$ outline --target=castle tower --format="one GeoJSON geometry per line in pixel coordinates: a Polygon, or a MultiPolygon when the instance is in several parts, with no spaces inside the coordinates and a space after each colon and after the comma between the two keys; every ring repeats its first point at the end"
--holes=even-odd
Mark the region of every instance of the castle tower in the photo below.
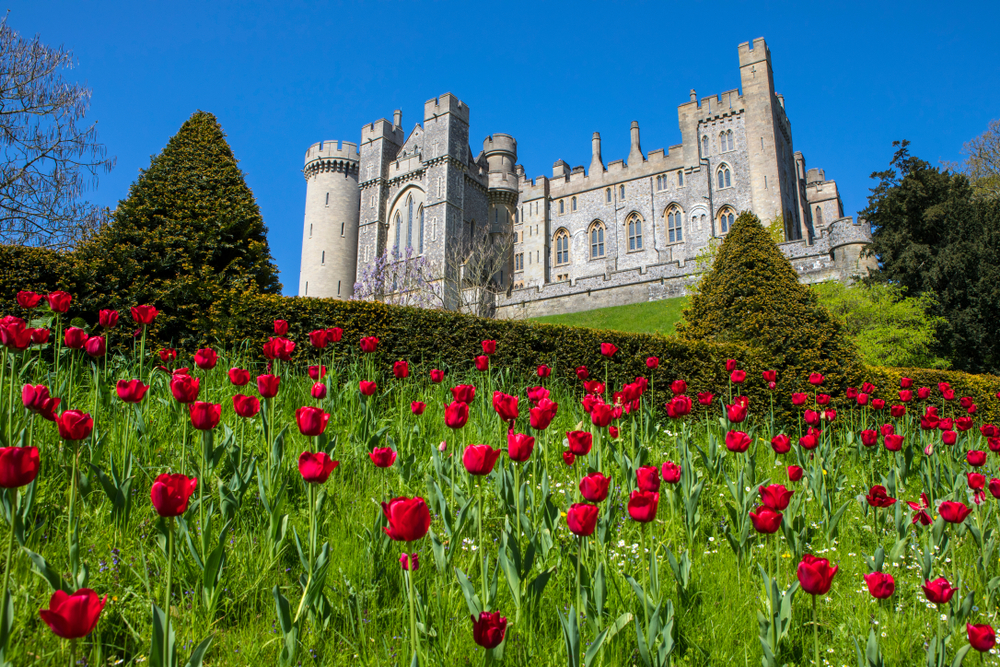
{"type": "Polygon", "coordinates": [[[326,141],[312,145],[306,153],[303,172],[307,187],[299,288],[299,295],[347,299],[352,296],[355,284],[359,220],[359,153],[356,144],[348,142],[326,141]]]}
{"type": "Polygon", "coordinates": [[[505,289],[512,283],[514,269],[513,262],[513,244],[512,237],[514,214],[518,199],[518,180],[515,170],[517,158],[517,144],[515,138],[506,134],[496,133],[484,139],[484,153],[489,166],[488,174],[489,224],[491,240],[494,248],[506,255],[498,264],[502,267],[493,278],[505,289]]]}

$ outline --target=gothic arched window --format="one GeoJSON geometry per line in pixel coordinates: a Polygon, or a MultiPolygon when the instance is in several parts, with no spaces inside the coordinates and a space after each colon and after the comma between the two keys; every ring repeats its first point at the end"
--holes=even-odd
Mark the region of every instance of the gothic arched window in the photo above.
{"type": "Polygon", "coordinates": [[[395,235],[393,247],[394,253],[397,257],[399,255],[400,241],[402,223],[401,214],[397,211],[395,218],[395,235]]]}
{"type": "Polygon", "coordinates": [[[556,257],[556,265],[563,265],[569,263],[569,244],[570,238],[567,229],[559,229],[555,235],[556,257]]]}
{"type": "Polygon", "coordinates": [[[629,245],[629,251],[642,250],[642,220],[637,213],[629,217],[627,222],[629,245]]]}
{"type": "Polygon", "coordinates": [[[414,205],[412,197],[408,197],[406,202],[407,218],[407,225],[406,248],[413,248],[413,239],[414,205]]]}
{"type": "Polygon", "coordinates": [[[683,231],[681,221],[682,213],[678,207],[674,206],[668,209],[667,216],[668,242],[671,243],[683,241],[683,231]]]}
{"type": "Polygon", "coordinates": [[[731,186],[731,173],[728,167],[724,165],[717,171],[718,188],[720,189],[731,186]]]}
{"type": "Polygon", "coordinates": [[[424,210],[422,206],[420,206],[418,215],[419,219],[419,241],[418,253],[422,254],[424,250],[424,210]]]}
{"type": "Polygon", "coordinates": [[[703,135],[702,140],[702,156],[704,157],[708,155],[708,137],[703,135]]]}
{"type": "Polygon", "coordinates": [[[571,209],[574,211],[578,210],[577,209],[577,199],[575,195],[571,200],[571,209]]]}
{"type": "Polygon", "coordinates": [[[734,150],[734,138],[732,130],[728,130],[726,134],[727,140],[727,150],[734,150]]]}
{"type": "Polygon", "coordinates": [[[591,225],[590,232],[590,237],[591,251],[590,253],[591,259],[603,258],[605,255],[605,225],[600,221],[596,221],[591,225]]]}
{"type": "Polygon", "coordinates": [[[815,209],[815,224],[820,227],[823,223],[822,210],[821,206],[817,205],[815,209]]]}
{"type": "Polygon", "coordinates": [[[721,234],[728,233],[734,223],[735,217],[734,211],[730,207],[725,207],[720,211],[719,218],[719,229],[721,234]]]}

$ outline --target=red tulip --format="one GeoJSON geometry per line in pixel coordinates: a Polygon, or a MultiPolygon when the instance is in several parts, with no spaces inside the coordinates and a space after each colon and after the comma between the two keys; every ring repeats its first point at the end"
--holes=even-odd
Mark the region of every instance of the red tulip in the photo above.
{"type": "Polygon", "coordinates": [[[543,378],[549,377],[551,374],[551,368],[545,365],[538,365],[536,372],[538,377],[543,378]]]}
{"type": "Polygon", "coordinates": [[[590,413],[592,423],[599,428],[607,427],[610,423],[614,416],[611,406],[601,403],[594,406],[590,413]]]}
{"type": "Polygon", "coordinates": [[[152,503],[159,516],[167,518],[183,515],[187,510],[189,499],[197,487],[197,479],[187,477],[181,474],[171,474],[163,473],[156,478],[151,488],[150,494],[152,503]]]}
{"type": "Polygon", "coordinates": [[[203,370],[210,370],[214,368],[218,361],[218,355],[212,348],[204,348],[197,351],[194,356],[194,362],[197,367],[203,370]]]}
{"type": "Polygon", "coordinates": [[[913,386],[913,380],[907,377],[902,377],[900,380],[900,387],[903,389],[907,389],[913,386]]]}
{"type": "Polygon", "coordinates": [[[529,418],[531,427],[536,430],[545,430],[556,416],[558,405],[547,399],[543,399],[538,405],[529,411],[529,418]]]}
{"type": "Polygon", "coordinates": [[[868,493],[865,497],[869,505],[876,508],[883,508],[888,507],[897,502],[897,499],[888,496],[885,487],[881,485],[873,485],[868,493]]]}
{"type": "Polygon", "coordinates": [[[913,396],[912,391],[906,390],[902,390],[898,392],[899,399],[904,403],[912,402],[913,396]]]}
{"type": "Polygon", "coordinates": [[[579,484],[579,489],[582,496],[587,500],[591,502],[600,502],[606,499],[609,491],[610,479],[599,472],[595,471],[582,478],[579,484]]]}
{"type": "Polygon", "coordinates": [[[68,327],[64,333],[64,342],[65,346],[74,349],[82,349],[89,337],[87,333],[82,329],[75,327],[68,327]]]}
{"type": "Polygon", "coordinates": [[[592,381],[588,380],[584,382],[584,389],[587,394],[592,394],[598,396],[603,395],[605,388],[604,383],[596,380],[592,381]]]}
{"type": "Polygon", "coordinates": [[[314,348],[321,349],[327,348],[329,341],[326,329],[313,330],[308,334],[311,344],[314,348]]]}
{"type": "Polygon", "coordinates": [[[797,407],[805,404],[808,398],[808,394],[801,392],[796,392],[791,395],[792,404],[797,407]]]}
{"type": "Polygon", "coordinates": [[[305,451],[300,454],[298,461],[299,471],[304,481],[308,483],[316,483],[321,484],[325,483],[334,469],[339,465],[339,461],[333,460],[324,452],[313,453],[305,451]]]}
{"type": "Polygon", "coordinates": [[[955,419],[955,427],[958,431],[963,432],[970,430],[974,426],[973,421],[971,417],[964,416],[966,417],[959,417],[955,419]]]}
{"type": "Polygon", "coordinates": [[[30,309],[37,307],[42,299],[42,296],[30,291],[19,291],[16,296],[16,300],[19,306],[23,308],[30,309]]]}
{"type": "Polygon", "coordinates": [[[826,378],[821,374],[817,372],[812,372],[809,376],[808,381],[810,385],[817,386],[822,385],[826,378]]]}
{"type": "Polygon", "coordinates": [[[194,428],[200,430],[210,430],[215,428],[220,422],[222,408],[221,404],[215,404],[208,402],[197,401],[189,405],[189,410],[191,422],[194,428]]]}
{"type": "Polygon", "coordinates": [[[486,649],[493,649],[500,645],[503,641],[507,624],[507,619],[500,616],[499,612],[489,612],[481,612],[478,621],[473,615],[471,618],[474,625],[473,630],[473,637],[476,644],[486,649]]]}
{"type": "Polygon", "coordinates": [[[871,404],[872,408],[876,410],[883,410],[885,407],[885,401],[882,399],[872,399],[871,404]]]}
{"type": "Polygon", "coordinates": [[[686,381],[678,379],[672,382],[670,387],[671,391],[675,396],[678,395],[685,394],[687,390],[687,385],[686,381]]]}
{"type": "Polygon", "coordinates": [[[50,336],[50,330],[45,328],[37,328],[33,329],[30,329],[31,342],[40,345],[48,343],[50,336]]]}
{"type": "Polygon", "coordinates": [[[493,395],[493,407],[496,412],[502,421],[512,425],[519,415],[518,404],[519,397],[508,395],[499,391],[495,391],[493,395]]]}
{"type": "Polygon", "coordinates": [[[698,402],[704,406],[711,405],[714,399],[714,394],[706,392],[698,392],[698,402]]]}
{"type": "Polygon", "coordinates": [[[787,467],[787,472],[789,480],[793,482],[795,481],[799,481],[802,479],[804,472],[802,468],[796,465],[792,465],[787,467]]]}
{"type": "Polygon", "coordinates": [[[372,462],[379,468],[387,468],[393,465],[397,457],[397,453],[392,449],[388,447],[375,447],[369,456],[372,462]]]}
{"type": "Polygon", "coordinates": [[[575,456],[584,456],[590,453],[592,446],[592,433],[581,431],[572,431],[566,433],[569,449],[575,456]]]}
{"type": "Polygon", "coordinates": [[[342,337],[343,331],[341,328],[337,327],[327,328],[327,341],[333,343],[340,342],[342,337]]]}
{"type": "Polygon", "coordinates": [[[994,498],[1000,499],[1000,479],[994,478],[990,480],[988,485],[988,489],[994,498]]]}
{"type": "Polygon", "coordinates": [[[654,466],[641,466],[636,471],[637,488],[643,492],[658,492],[660,488],[660,477],[659,470],[654,466]]]}
{"type": "Polygon", "coordinates": [[[242,387],[249,383],[251,378],[250,373],[246,370],[238,368],[231,368],[228,373],[228,378],[233,385],[242,387]]]}
{"type": "Polygon", "coordinates": [[[894,578],[889,574],[881,572],[873,572],[863,576],[871,596],[877,599],[887,599],[893,595],[895,588],[894,578]]]}
{"type": "Polygon", "coordinates": [[[731,373],[730,377],[730,381],[737,384],[741,384],[745,381],[746,377],[746,372],[742,370],[736,370],[731,373]]]}
{"type": "Polygon", "coordinates": [[[295,414],[297,424],[301,433],[305,436],[310,437],[315,437],[322,434],[327,426],[331,416],[320,408],[312,406],[302,406],[297,409],[295,414]]]}
{"type": "Polygon", "coordinates": [[[986,460],[986,453],[979,450],[971,450],[966,453],[967,462],[972,466],[979,467],[985,464],[986,460]]]}
{"type": "Polygon", "coordinates": [[[568,450],[563,450],[562,456],[564,463],[568,466],[572,466],[575,462],[575,456],[572,452],[568,450]]]}
{"type": "Polygon", "coordinates": [[[682,474],[682,467],[674,462],[668,461],[662,465],[661,474],[664,481],[669,484],[675,484],[679,482],[682,474]]]}
{"type": "Polygon", "coordinates": [[[149,385],[144,385],[141,381],[137,380],[118,380],[116,386],[116,391],[119,397],[123,402],[130,403],[138,403],[142,400],[149,388],[149,385]]]}
{"type": "Polygon", "coordinates": [[[655,520],[658,505],[659,493],[653,492],[646,492],[635,490],[630,496],[628,503],[628,511],[631,518],[637,522],[646,523],[655,520]]]}
{"type": "Polygon", "coordinates": [[[926,581],[922,587],[928,601],[936,605],[946,604],[950,601],[957,589],[951,587],[949,582],[945,577],[940,577],[932,581],[926,581]]]}
{"type": "Polygon", "coordinates": [[[967,472],[967,483],[969,488],[978,494],[984,491],[986,483],[985,475],[973,472],[967,472]]]}
{"type": "Polygon", "coordinates": [[[906,411],[905,406],[901,405],[894,405],[890,407],[890,415],[894,418],[899,418],[905,415],[906,411]]]}
{"type": "Polygon", "coordinates": [[[957,440],[957,434],[955,431],[947,430],[942,432],[942,440],[943,444],[948,445],[954,445],[957,440]]]}
{"type": "Polygon", "coordinates": [[[262,397],[267,399],[275,397],[279,391],[280,381],[280,377],[272,375],[261,375],[257,377],[257,384],[258,392],[262,397]]]}
{"type": "Polygon", "coordinates": [[[67,410],[60,414],[56,419],[59,434],[62,439],[68,441],[78,441],[83,440],[89,436],[93,429],[94,422],[90,415],[77,410],[67,410]]]}
{"type": "Polygon", "coordinates": [[[526,392],[529,400],[533,405],[537,406],[541,399],[548,399],[550,394],[549,390],[537,385],[536,387],[527,387],[526,392]]]}
{"type": "Polygon", "coordinates": [[[737,369],[738,365],[737,361],[733,359],[728,359],[725,364],[726,372],[730,373],[737,369]]]}
{"type": "Polygon", "coordinates": [[[49,608],[40,610],[39,615],[55,634],[61,638],[75,640],[86,636],[92,632],[107,601],[107,595],[102,600],[93,589],[83,588],[72,594],[68,594],[62,590],[55,591],[50,598],[49,608]]]}
{"type": "Polygon", "coordinates": [[[158,314],[158,310],[155,306],[147,305],[140,305],[131,308],[131,316],[136,323],[144,326],[152,324],[158,314]]]}
{"type": "Polygon", "coordinates": [[[586,366],[580,366],[575,369],[575,373],[579,380],[586,380],[589,376],[589,372],[586,366]]]}
{"type": "Polygon", "coordinates": [[[2,447],[0,451],[0,487],[8,489],[21,487],[31,483],[37,477],[40,467],[39,450],[35,447],[2,447]]]}
{"type": "Polygon", "coordinates": [[[471,385],[459,385],[451,389],[451,392],[453,396],[453,400],[462,403],[471,404],[475,397],[476,388],[471,385]]]}
{"type": "Polygon", "coordinates": [[[112,329],[117,326],[119,319],[119,313],[115,310],[99,310],[99,325],[103,328],[108,329],[112,329]]]}
{"type": "Polygon", "coordinates": [[[617,439],[619,436],[619,429],[615,426],[608,426],[608,434],[611,439],[617,439]]]}
{"type": "Polygon", "coordinates": [[[463,464],[468,472],[473,475],[481,476],[486,475],[493,471],[496,462],[502,452],[501,449],[493,449],[488,445],[480,444],[467,446],[463,455],[463,464]]]}
{"type": "Polygon", "coordinates": [[[596,505],[585,503],[573,503],[567,511],[567,524],[571,532],[580,537],[586,537],[592,535],[595,529],[599,514],[599,509],[596,505]]]}
{"type": "Polygon", "coordinates": [[[410,571],[415,571],[419,569],[419,558],[417,553],[407,554],[403,552],[400,557],[399,561],[403,570],[410,571]]]}
{"type": "Polygon", "coordinates": [[[535,442],[535,438],[524,434],[515,434],[512,429],[508,431],[508,455],[511,460],[519,462],[524,462],[528,460],[532,453],[535,442]]]}
{"type": "Polygon", "coordinates": [[[484,354],[489,355],[493,354],[496,350],[496,346],[497,342],[494,340],[482,340],[481,344],[484,354]]]}
{"type": "Polygon", "coordinates": [[[239,394],[232,397],[234,410],[239,417],[246,418],[251,418],[259,412],[260,408],[260,403],[257,398],[239,394]]]}
{"type": "Polygon", "coordinates": [[[171,376],[170,385],[171,393],[177,401],[183,404],[189,404],[194,402],[198,398],[200,379],[185,374],[177,373],[171,376]]]}
{"type": "Polygon", "coordinates": [[[868,404],[869,400],[869,395],[865,393],[859,393],[857,397],[856,402],[858,406],[862,407],[868,404]]]}
{"type": "Polygon", "coordinates": [[[806,554],[798,566],[797,571],[797,577],[803,590],[812,595],[825,595],[829,590],[839,566],[830,567],[828,559],[817,558],[810,554],[806,554]]]}
{"type": "Polygon", "coordinates": [[[901,451],[903,440],[903,435],[893,434],[889,434],[884,437],[884,444],[886,449],[890,451],[901,451]]]}
{"type": "Polygon", "coordinates": [[[363,353],[371,353],[375,352],[379,343],[379,339],[376,337],[363,337],[360,341],[360,348],[363,353]]]}
{"type": "Polygon", "coordinates": [[[177,350],[172,348],[164,348],[158,351],[159,356],[162,362],[166,363],[177,359],[177,350]]]}
{"type": "Polygon", "coordinates": [[[789,437],[784,434],[778,434],[772,438],[771,442],[772,448],[776,454],[784,454],[789,452],[791,447],[791,442],[789,437]]]}
{"type": "Polygon", "coordinates": [[[670,418],[678,419],[688,415],[691,411],[693,406],[691,399],[687,396],[679,395],[672,398],[665,406],[667,413],[670,418]]]}
{"type": "Polygon", "coordinates": [[[444,371],[437,369],[431,369],[429,373],[431,381],[436,384],[442,382],[444,377],[444,371]]]}
{"type": "Polygon", "coordinates": [[[389,525],[382,530],[394,541],[405,541],[409,542],[418,540],[425,536],[429,529],[431,521],[429,509],[424,499],[420,497],[409,498],[405,497],[397,497],[387,502],[382,502],[383,513],[389,525]]]}
{"type": "Polygon", "coordinates": [[[930,394],[930,388],[926,387],[920,387],[917,391],[917,396],[919,400],[925,400],[929,398],[930,394]]]}
{"type": "Polygon", "coordinates": [[[780,528],[783,514],[763,505],[748,513],[755,530],[760,533],[769,534],[773,534],[780,528]]]}
{"type": "Polygon", "coordinates": [[[776,382],[776,370],[766,370],[762,372],[762,376],[765,382],[771,383],[772,382],[776,382]]]}
{"type": "Polygon", "coordinates": [[[929,500],[926,494],[923,492],[920,496],[920,503],[907,500],[907,504],[915,513],[912,519],[912,523],[915,524],[919,521],[923,526],[927,526],[932,523],[932,519],[927,511],[930,507],[929,500]]]}
{"type": "Polygon", "coordinates": [[[372,381],[362,380],[359,383],[359,390],[362,395],[366,397],[370,397],[376,393],[377,387],[376,383],[372,381]]]}
{"type": "Polygon", "coordinates": [[[1000,436],[1000,430],[995,425],[991,424],[985,424],[980,427],[980,430],[983,436],[988,438],[1000,436]]]}
{"type": "Polygon", "coordinates": [[[426,404],[420,401],[411,401],[411,411],[413,415],[418,416],[422,415],[425,412],[426,404]]]}
{"type": "Polygon", "coordinates": [[[783,485],[773,485],[765,486],[761,485],[758,490],[761,497],[761,501],[764,506],[776,511],[783,511],[787,508],[794,491],[788,489],[783,485]]]}
{"type": "Polygon", "coordinates": [[[804,413],[804,417],[803,418],[806,424],[812,427],[818,426],[820,422],[820,416],[819,412],[810,409],[806,409],[804,413]]]}
{"type": "Polygon", "coordinates": [[[35,385],[25,384],[22,390],[22,402],[25,408],[34,413],[39,414],[49,421],[55,421],[56,416],[55,413],[62,399],[50,397],[49,390],[45,385],[35,385]]]}
{"type": "Polygon", "coordinates": [[[489,366],[489,357],[484,355],[480,355],[475,357],[474,362],[476,369],[480,371],[484,371],[488,370],[489,366]]]}
{"type": "Polygon", "coordinates": [[[464,427],[468,420],[469,414],[469,408],[468,404],[462,402],[454,401],[445,407],[445,422],[448,427],[454,429],[458,429],[464,427]]]}
{"type": "Polygon", "coordinates": [[[646,366],[650,369],[654,369],[658,368],[659,364],[659,360],[656,356],[651,356],[646,359],[646,366]]]}
{"type": "Polygon", "coordinates": [[[957,524],[962,523],[971,512],[973,510],[960,502],[954,501],[943,501],[938,508],[941,517],[947,522],[957,524]]]}
{"type": "Polygon", "coordinates": [[[285,336],[289,329],[289,324],[286,320],[277,319],[273,321],[273,331],[276,336],[285,336]]]}
{"type": "Polygon", "coordinates": [[[729,431],[726,435],[725,442],[727,449],[734,452],[742,453],[747,451],[751,443],[751,439],[748,434],[740,431],[729,431]]]}
{"type": "Polygon", "coordinates": [[[106,353],[106,339],[102,336],[95,336],[88,338],[84,345],[85,352],[90,356],[96,358],[103,357],[106,353]]]}
{"type": "Polygon", "coordinates": [[[296,345],[293,341],[280,337],[272,337],[263,345],[263,354],[268,360],[279,359],[283,361],[290,361],[296,345]]]}
{"type": "Polygon", "coordinates": [[[996,644],[996,636],[992,627],[987,624],[978,624],[980,625],[967,624],[967,634],[970,645],[976,650],[982,653],[989,652],[996,644]]]}
{"type": "Polygon", "coordinates": [[[819,443],[819,432],[814,429],[810,428],[806,435],[802,436],[799,440],[799,446],[807,450],[815,449],[819,443]]]}
{"type": "Polygon", "coordinates": [[[601,343],[600,350],[601,354],[606,357],[611,357],[618,351],[618,347],[613,344],[609,343],[601,343]]]}
{"type": "Polygon", "coordinates": [[[878,441],[878,432],[874,430],[864,430],[860,432],[860,437],[862,444],[866,447],[870,447],[876,445],[878,441]]]}
{"type": "Polygon", "coordinates": [[[747,418],[747,408],[743,405],[738,403],[736,404],[726,406],[727,418],[730,423],[741,423],[747,418]]]}
{"type": "Polygon", "coordinates": [[[60,290],[50,293],[45,297],[52,311],[58,313],[63,314],[68,311],[72,298],[68,293],[60,290]]]}
{"type": "Polygon", "coordinates": [[[314,399],[321,400],[327,397],[327,389],[326,385],[322,382],[315,382],[312,386],[310,391],[311,395],[314,399]]]}
{"type": "Polygon", "coordinates": [[[326,376],[327,370],[325,365],[314,365],[308,367],[308,375],[312,380],[317,381],[321,379],[326,376]]]}
{"type": "Polygon", "coordinates": [[[408,362],[404,360],[400,360],[393,363],[393,374],[396,379],[405,379],[409,374],[409,369],[408,362]]]}

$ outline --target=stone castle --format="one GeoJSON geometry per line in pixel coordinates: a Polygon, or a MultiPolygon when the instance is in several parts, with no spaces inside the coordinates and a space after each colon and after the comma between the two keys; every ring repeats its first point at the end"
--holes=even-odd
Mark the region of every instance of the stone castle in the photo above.
{"type": "Polygon", "coordinates": [[[805,282],[851,278],[872,266],[860,253],[872,237],[867,223],[845,216],[836,184],[819,169],[806,169],[804,154],[795,151],[782,95],[775,93],[770,53],[763,37],[738,46],[741,88],[698,99],[694,90],[678,110],[682,144],[643,153],[637,121],[631,124],[631,147],[627,158],[604,164],[599,133],[593,133],[590,168],[555,161],[552,176],[529,179],[517,161],[517,141],[507,133],[487,136],[480,154],[474,155],[469,143],[470,107],[449,93],[424,103],[424,122],[405,135],[400,111],[362,127],[360,143],[327,141],[311,145],[305,156],[306,199],[299,295],[350,299],[357,277],[378,258],[419,257],[438,272],[443,285],[458,280],[446,253],[453,245],[495,240],[502,253],[495,276],[497,314],[508,317],[565,313],[682,295],[704,269],[704,258],[742,210],[752,211],[766,224],[779,225],[780,247],[805,282]]]}

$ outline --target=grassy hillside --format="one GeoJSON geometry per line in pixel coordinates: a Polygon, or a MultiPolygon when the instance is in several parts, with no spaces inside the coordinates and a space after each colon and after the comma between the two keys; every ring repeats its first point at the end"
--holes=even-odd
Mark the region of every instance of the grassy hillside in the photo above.
{"type": "Polygon", "coordinates": [[[631,332],[673,334],[676,322],[681,318],[681,313],[687,302],[686,296],[651,302],[611,307],[569,314],[548,316],[536,318],[539,322],[631,332]]]}

